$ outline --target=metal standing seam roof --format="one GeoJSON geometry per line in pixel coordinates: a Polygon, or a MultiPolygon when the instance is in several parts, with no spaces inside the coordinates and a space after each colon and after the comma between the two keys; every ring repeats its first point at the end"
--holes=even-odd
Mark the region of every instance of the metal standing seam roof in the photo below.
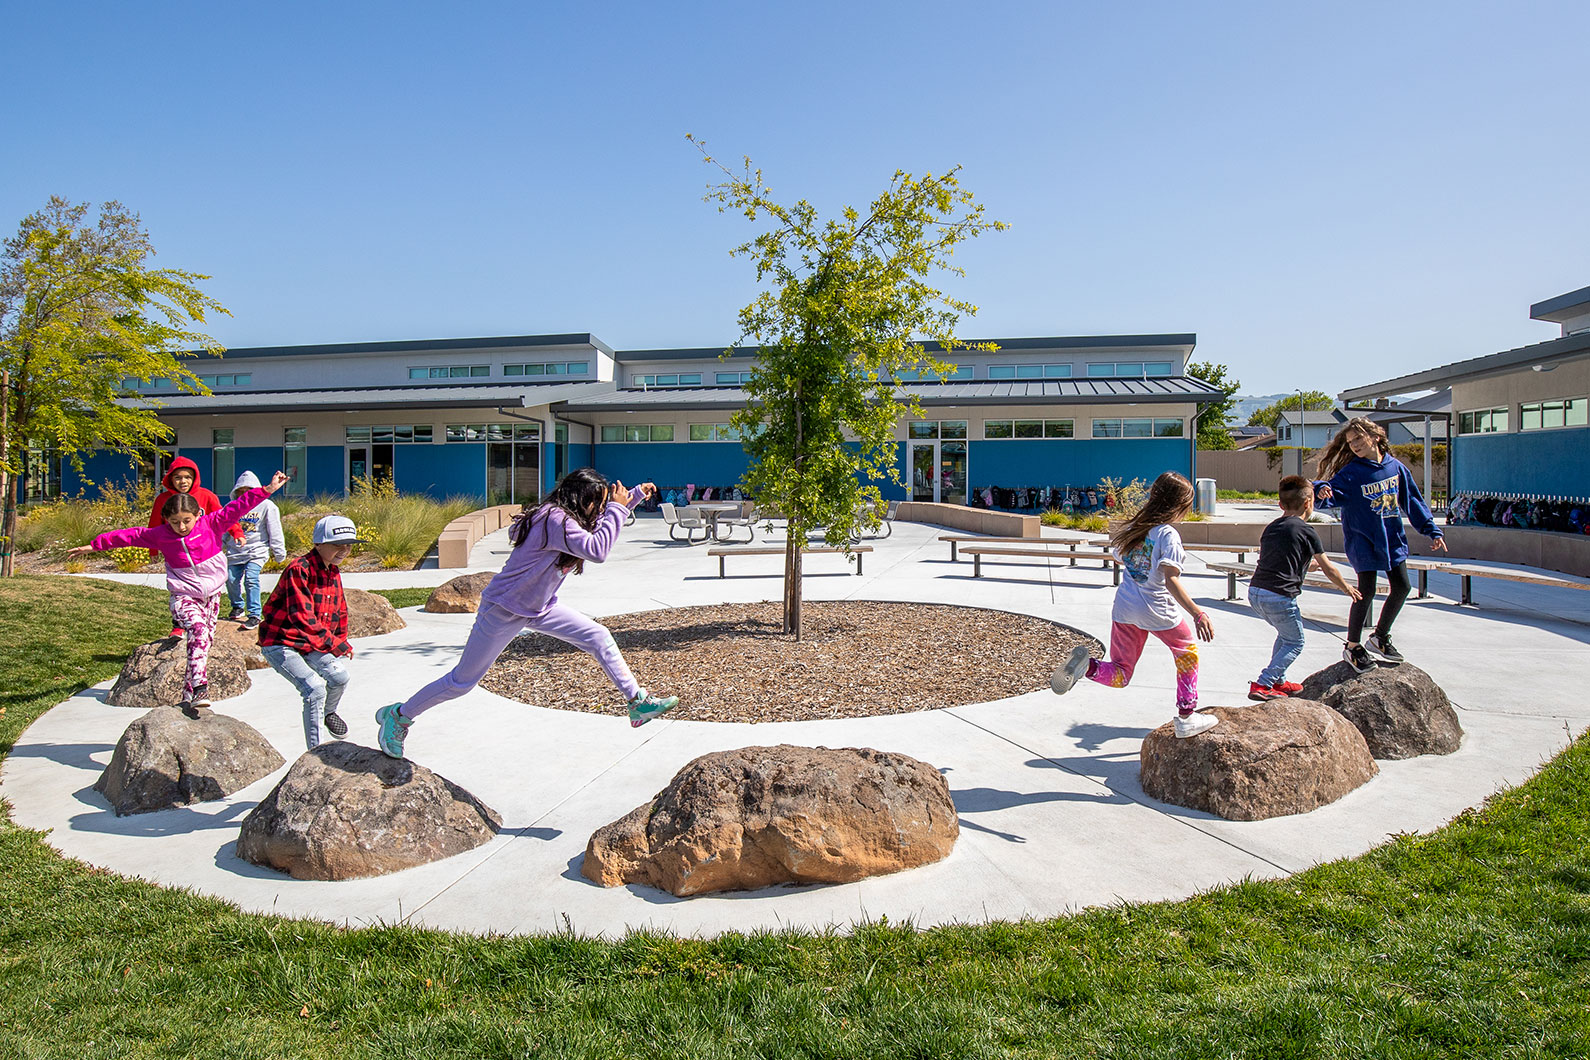
{"type": "MultiPolygon", "coordinates": [[[[1138,379],[1004,380],[936,384],[909,389],[902,385],[894,387],[897,395],[914,392],[924,406],[967,405],[1134,403],[1206,403],[1222,399],[1222,390],[1194,377],[1179,376],[1138,379]]],[[[672,387],[641,390],[627,389],[560,401],[558,412],[659,411],[742,407],[749,399],[742,387],[672,387]]]]}
{"type": "Polygon", "coordinates": [[[1339,399],[1346,402],[1405,394],[1451,386],[1454,382],[1465,382],[1590,353],[1590,332],[1563,337],[1417,372],[1383,381],[1344,390],[1338,394],[1339,399]]]}
{"type": "Polygon", "coordinates": [[[176,393],[122,400],[123,404],[156,410],[162,416],[201,414],[283,412],[316,410],[333,411],[439,408],[537,407],[583,395],[613,390],[615,383],[591,381],[582,383],[513,385],[483,384],[468,386],[425,386],[222,392],[203,395],[176,393]]]}
{"type": "MultiPolygon", "coordinates": [[[[1056,350],[1095,350],[1117,355],[1126,350],[1168,350],[1188,354],[1196,345],[1196,333],[1088,336],[1062,336],[992,339],[985,338],[960,340],[965,344],[994,343],[999,349],[992,354],[977,352],[978,357],[996,356],[1002,352],[1056,350]]],[[[639,363],[675,360],[699,360],[716,359],[727,351],[731,360],[755,357],[760,353],[760,345],[740,346],[619,350],[614,353],[615,360],[621,363],[639,363]]],[[[941,343],[925,342],[921,345],[930,355],[946,354],[941,343]]],[[[946,352],[949,356],[972,353],[960,347],[946,352]]]]}

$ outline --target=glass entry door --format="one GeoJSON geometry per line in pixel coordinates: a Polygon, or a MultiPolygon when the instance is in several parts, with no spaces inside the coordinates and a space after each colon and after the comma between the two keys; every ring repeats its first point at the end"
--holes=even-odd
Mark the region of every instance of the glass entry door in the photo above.
{"type": "Polygon", "coordinates": [[[487,484],[489,504],[534,504],[541,500],[541,442],[540,425],[532,423],[492,424],[487,427],[487,484]]]}
{"type": "Polygon", "coordinates": [[[967,442],[963,440],[946,441],[911,441],[910,457],[911,500],[965,505],[967,500],[968,459],[967,442]]]}
{"type": "Polygon", "coordinates": [[[394,445],[385,443],[373,443],[362,445],[352,445],[347,448],[348,460],[347,492],[354,493],[357,484],[364,481],[391,483],[393,479],[394,445]]]}
{"type": "Polygon", "coordinates": [[[968,461],[966,441],[940,441],[939,446],[939,502],[964,506],[967,502],[967,477],[968,461]]]}
{"type": "Polygon", "coordinates": [[[937,486],[938,478],[936,470],[936,442],[912,442],[910,452],[911,500],[922,502],[933,502],[937,500],[937,486]]]}

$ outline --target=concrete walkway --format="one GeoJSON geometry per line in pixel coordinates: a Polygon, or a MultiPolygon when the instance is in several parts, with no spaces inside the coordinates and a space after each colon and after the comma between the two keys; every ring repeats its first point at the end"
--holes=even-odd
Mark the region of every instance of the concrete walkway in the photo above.
{"type": "MultiPolygon", "coordinates": [[[[429,712],[408,736],[409,757],[464,785],[503,815],[503,834],[474,852],[379,879],[305,883],[241,861],[234,854],[237,825],[281,777],[279,772],[224,801],[118,819],[91,789],[132,713],[103,703],[108,683],[75,696],[37,720],[5,761],[0,786],[18,825],[45,830],[61,853],[123,873],[223,897],[246,909],[358,925],[399,921],[465,932],[541,932],[567,929],[613,937],[643,925],[690,936],[788,926],[819,929],[883,915],[923,926],[994,918],[1047,917],[1114,901],[1174,899],[1245,877],[1275,877],[1366,850],[1401,832],[1430,831],[1502,787],[1525,780],[1590,722],[1575,676],[1590,672],[1590,593],[1477,581],[1475,608],[1457,606],[1457,578],[1431,575],[1434,599],[1410,602],[1397,626],[1398,645],[1449,691],[1468,735],[1454,755],[1381,763],[1381,775],[1336,803],[1308,814],[1254,823],[1230,822],[1149,799],[1138,786],[1138,748],[1143,735],[1172,716],[1174,672],[1168,654],[1151,643],[1131,688],[1119,692],[1085,682],[1062,699],[1034,672],[1029,695],[908,715],[752,726],[662,720],[633,730],[624,719],[526,706],[481,690],[429,712]],[[578,871],[589,834],[652,797],[690,759],[709,750],[776,743],[882,748],[914,755],[945,771],[964,829],[951,857],[930,867],[850,885],[793,887],[681,900],[643,887],[603,889],[578,871]]],[[[867,560],[865,577],[850,576],[841,557],[816,555],[808,560],[807,598],[901,600],[973,605],[1041,616],[1107,637],[1112,594],[1109,571],[1034,560],[993,564],[974,582],[969,561],[951,564],[936,527],[900,523],[867,560]]],[[[644,518],[627,530],[609,561],[567,581],[562,597],[596,617],[662,607],[771,599],[780,590],[780,558],[742,558],[722,581],[704,548],[669,542],[660,520],[644,518]]],[[[451,666],[471,626],[471,615],[429,615],[409,608],[406,631],[356,642],[352,687],[343,707],[353,741],[374,745],[374,708],[404,697],[451,666]]],[[[1217,640],[1203,652],[1202,703],[1244,705],[1246,685],[1267,659],[1273,634],[1241,604],[1224,602],[1224,576],[1206,573],[1195,557],[1188,583],[1213,616],[1217,640]]],[[[257,727],[291,760],[302,749],[298,699],[275,673],[257,671],[250,691],[217,706],[257,727]]],[[[1336,593],[1310,590],[1302,597],[1310,644],[1291,674],[1297,679],[1338,659],[1347,601],[1336,593]]],[[[457,571],[350,575],[352,585],[436,584],[457,571]]],[[[502,531],[478,544],[469,569],[499,568],[509,546],[502,531]]],[[[711,673],[693,687],[670,689],[687,699],[711,695],[711,673]]]]}

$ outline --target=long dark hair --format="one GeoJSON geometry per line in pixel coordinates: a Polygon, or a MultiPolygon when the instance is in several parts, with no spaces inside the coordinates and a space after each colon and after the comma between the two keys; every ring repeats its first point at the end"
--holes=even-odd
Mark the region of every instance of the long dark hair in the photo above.
{"type": "Polygon", "coordinates": [[[1383,459],[1389,449],[1389,441],[1385,429],[1377,423],[1364,417],[1355,417],[1348,420],[1335,436],[1330,439],[1320,454],[1318,460],[1318,473],[1321,479],[1332,479],[1345,465],[1357,457],[1350,445],[1350,435],[1355,432],[1363,434],[1374,444],[1383,459]]]}
{"type": "MultiPolygon", "coordinates": [[[[541,503],[533,507],[527,503],[514,517],[509,536],[514,548],[521,546],[528,538],[532,525],[539,520],[543,530],[542,548],[551,548],[549,517],[553,509],[558,509],[584,529],[591,532],[604,511],[609,491],[608,480],[593,468],[579,468],[567,474],[541,503]]],[[[561,572],[580,574],[583,570],[583,560],[564,552],[556,565],[561,572]]],[[[564,533],[567,541],[567,529],[565,524],[564,533]]]]}
{"type": "Polygon", "coordinates": [[[203,509],[198,500],[189,493],[176,493],[165,501],[161,509],[161,519],[168,519],[179,512],[197,515],[203,514],[203,509]]]}
{"type": "Polygon", "coordinates": [[[1110,534],[1110,543],[1122,557],[1140,546],[1155,527],[1176,521],[1185,516],[1192,506],[1195,494],[1192,485],[1184,476],[1168,470],[1156,478],[1142,507],[1136,515],[1114,528],[1110,534]]]}

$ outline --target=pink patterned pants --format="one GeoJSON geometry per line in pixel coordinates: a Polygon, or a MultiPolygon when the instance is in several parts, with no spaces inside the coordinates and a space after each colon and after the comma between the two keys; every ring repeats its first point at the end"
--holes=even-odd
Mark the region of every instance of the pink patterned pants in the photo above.
{"type": "Polygon", "coordinates": [[[1188,713],[1196,710],[1198,695],[1198,646],[1192,630],[1184,621],[1171,629],[1148,631],[1132,625],[1117,622],[1112,624],[1108,661],[1095,661],[1088,675],[1091,680],[1116,688],[1122,688],[1128,685],[1150,634],[1162,641],[1171,651],[1177,671],[1176,704],[1179,712],[1188,713]]]}
{"type": "Polygon", "coordinates": [[[170,609],[175,626],[181,628],[186,635],[188,662],[184,690],[184,701],[190,698],[195,688],[207,685],[207,665],[218,617],[220,596],[219,592],[205,599],[174,593],[170,596],[170,609]]]}

